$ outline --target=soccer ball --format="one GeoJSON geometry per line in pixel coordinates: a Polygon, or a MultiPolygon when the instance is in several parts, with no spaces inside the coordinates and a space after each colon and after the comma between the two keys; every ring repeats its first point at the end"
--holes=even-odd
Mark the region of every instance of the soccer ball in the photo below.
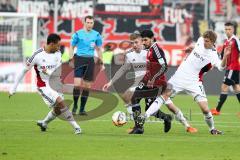
{"type": "Polygon", "coordinates": [[[112,116],[112,121],[114,125],[120,127],[127,123],[127,118],[125,113],[121,111],[119,111],[115,112],[112,116]]]}

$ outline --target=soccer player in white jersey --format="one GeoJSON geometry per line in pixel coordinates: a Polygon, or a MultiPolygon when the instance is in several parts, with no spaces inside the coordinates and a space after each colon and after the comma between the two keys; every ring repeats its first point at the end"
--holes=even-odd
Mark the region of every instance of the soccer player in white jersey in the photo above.
{"type": "MultiPolygon", "coordinates": [[[[146,72],[146,62],[147,50],[143,50],[141,35],[136,33],[134,33],[130,35],[130,40],[133,44],[133,48],[126,54],[125,62],[123,66],[116,72],[114,76],[108,83],[104,85],[103,90],[106,90],[114,83],[128,70],[130,70],[131,66],[133,67],[135,75],[134,80],[134,82],[130,88],[126,90],[123,94],[120,94],[120,95],[126,104],[128,112],[132,115],[132,110],[131,99],[134,92],[136,88],[139,84],[140,82],[143,78],[146,72]]],[[[187,132],[192,133],[198,132],[197,131],[197,129],[190,126],[180,109],[176,107],[173,103],[169,98],[165,103],[168,108],[171,112],[175,114],[176,118],[179,122],[183,124],[187,132]]],[[[146,108],[150,108],[149,107],[154,100],[156,98],[147,98],[146,96],[145,100],[146,104],[146,108]]],[[[164,117],[168,115],[160,111],[159,115],[164,121],[164,117]]]]}
{"type": "Polygon", "coordinates": [[[175,73],[172,77],[168,82],[168,89],[160,96],[154,102],[147,111],[144,117],[147,118],[158,110],[165,101],[166,97],[174,96],[180,92],[184,92],[192,96],[197,103],[201,109],[202,113],[204,114],[205,120],[209,128],[210,133],[214,135],[217,134],[221,134],[223,133],[215,128],[214,123],[213,117],[209,109],[208,104],[207,98],[205,92],[202,82],[204,73],[207,72],[214,66],[218,68],[221,72],[223,70],[226,64],[226,60],[230,52],[230,48],[228,47],[225,49],[224,54],[222,61],[219,59],[218,54],[214,46],[217,36],[215,32],[208,30],[198,40],[189,56],[183,61],[175,73]]]}
{"type": "Polygon", "coordinates": [[[37,88],[38,92],[42,97],[45,103],[50,106],[51,110],[44,119],[37,122],[37,124],[41,129],[41,131],[46,131],[48,123],[52,121],[57,117],[67,121],[72,125],[75,131],[75,134],[81,134],[81,129],[74,119],[72,114],[64,103],[63,94],[56,91],[51,88],[50,83],[50,76],[54,81],[57,80],[60,82],[61,71],[60,73],[57,69],[61,67],[61,52],[59,51],[60,45],[60,41],[61,39],[59,35],[55,34],[50,34],[47,38],[47,45],[39,49],[28,59],[24,68],[18,76],[13,86],[9,92],[9,97],[15,94],[18,85],[21,80],[27,72],[33,67],[36,72],[37,84],[37,88]]]}

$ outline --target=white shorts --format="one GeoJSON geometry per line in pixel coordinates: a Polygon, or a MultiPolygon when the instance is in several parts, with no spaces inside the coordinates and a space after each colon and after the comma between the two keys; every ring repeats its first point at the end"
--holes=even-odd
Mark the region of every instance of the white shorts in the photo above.
{"type": "Polygon", "coordinates": [[[51,108],[54,107],[55,104],[58,97],[61,97],[63,100],[64,98],[62,93],[59,93],[54,90],[48,86],[46,87],[36,88],[38,89],[38,93],[42,96],[43,101],[51,108]]]}
{"type": "Polygon", "coordinates": [[[184,92],[189,95],[191,95],[194,99],[196,102],[196,98],[200,96],[201,97],[202,97],[201,99],[207,100],[206,97],[205,90],[203,85],[202,82],[191,82],[187,83],[177,79],[173,77],[167,82],[171,84],[173,89],[173,93],[171,97],[173,97],[180,92],[184,92]]]}

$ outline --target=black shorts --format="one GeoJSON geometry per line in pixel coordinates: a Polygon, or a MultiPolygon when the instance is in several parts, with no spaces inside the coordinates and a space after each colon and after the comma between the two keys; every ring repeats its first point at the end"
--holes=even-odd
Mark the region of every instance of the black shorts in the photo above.
{"type": "Polygon", "coordinates": [[[154,88],[150,88],[146,86],[144,86],[141,88],[137,87],[134,92],[132,97],[131,102],[134,106],[134,104],[139,104],[139,103],[143,97],[144,98],[155,100],[155,99],[158,95],[159,91],[159,88],[155,87],[154,88]]]}
{"type": "Polygon", "coordinates": [[[92,81],[94,76],[94,68],[95,64],[94,61],[94,57],[87,57],[74,55],[74,77],[82,78],[87,81],[92,81]]]}
{"type": "Polygon", "coordinates": [[[225,77],[224,75],[223,83],[229,86],[239,84],[239,71],[237,70],[226,70],[225,77]]]}

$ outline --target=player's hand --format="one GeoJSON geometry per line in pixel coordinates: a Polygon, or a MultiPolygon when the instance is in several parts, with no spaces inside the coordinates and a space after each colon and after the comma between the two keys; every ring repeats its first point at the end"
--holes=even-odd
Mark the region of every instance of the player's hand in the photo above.
{"type": "Polygon", "coordinates": [[[109,83],[105,84],[102,89],[103,91],[107,91],[112,84],[111,83],[110,81],[109,83]]]}
{"type": "Polygon", "coordinates": [[[150,80],[150,82],[149,80],[147,86],[152,87],[154,86],[154,80],[150,80]]]}
{"type": "Polygon", "coordinates": [[[224,49],[224,56],[228,57],[231,53],[231,45],[229,45],[225,48],[224,49]]]}
{"type": "Polygon", "coordinates": [[[72,57],[71,59],[69,59],[68,65],[72,68],[74,68],[74,61],[72,57]]]}
{"type": "Polygon", "coordinates": [[[8,95],[9,99],[16,93],[12,91],[9,91],[8,95]]]}
{"type": "Polygon", "coordinates": [[[189,46],[187,47],[183,50],[187,53],[191,53],[194,48],[193,46],[189,46]]]}
{"type": "Polygon", "coordinates": [[[45,67],[43,70],[42,68],[42,73],[45,73],[43,74],[48,75],[47,70],[45,67]]]}
{"type": "Polygon", "coordinates": [[[102,63],[101,67],[100,72],[105,70],[105,67],[102,63]]]}

